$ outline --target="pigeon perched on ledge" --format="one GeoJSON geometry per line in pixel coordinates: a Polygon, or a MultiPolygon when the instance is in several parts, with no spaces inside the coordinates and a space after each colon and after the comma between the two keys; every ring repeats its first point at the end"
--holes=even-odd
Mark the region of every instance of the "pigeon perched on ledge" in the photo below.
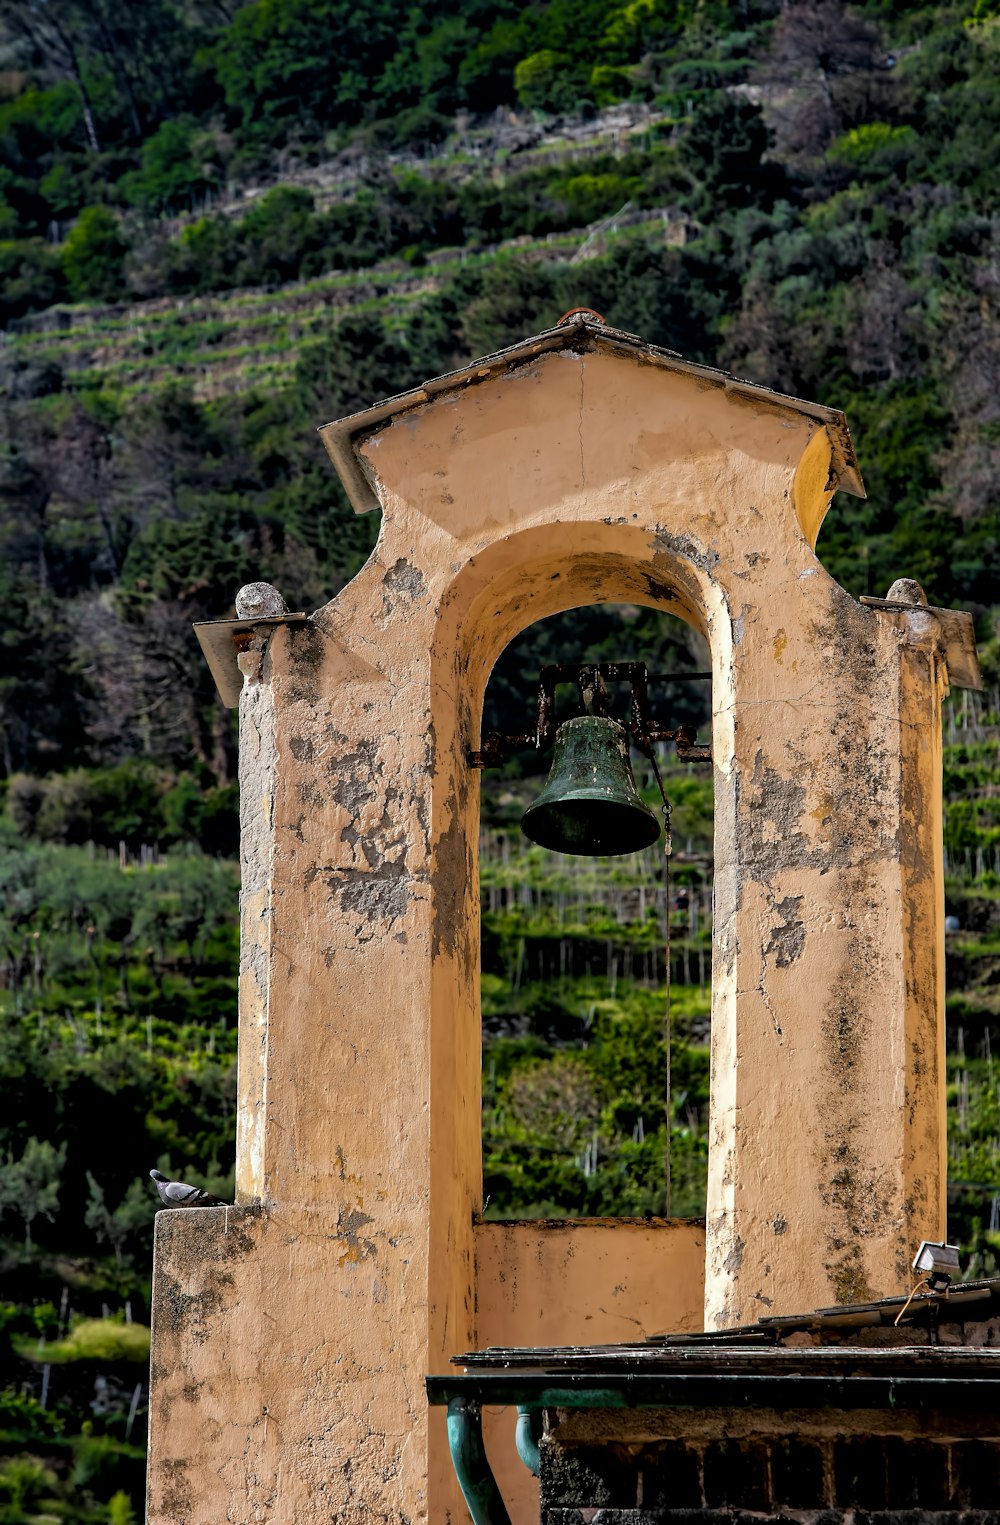
{"type": "Polygon", "coordinates": [[[196,1186],[178,1181],[172,1181],[158,1170],[152,1169],[149,1173],[157,1188],[161,1201],[166,1208],[178,1208],[207,1207],[227,1204],[217,1197],[196,1186]]]}

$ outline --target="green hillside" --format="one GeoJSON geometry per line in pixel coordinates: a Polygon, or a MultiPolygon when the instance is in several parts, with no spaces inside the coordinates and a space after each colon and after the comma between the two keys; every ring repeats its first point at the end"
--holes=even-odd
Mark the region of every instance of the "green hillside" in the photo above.
{"type": "MultiPolygon", "coordinates": [[[[296,608],[316,608],[349,581],[369,553],[378,524],[350,511],[315,435],[316,426],[549,325],[578,304],[683,355],[847,411],[870,497],[835,498],[817,549],[852,594],[883,594],[898,575],[919,577],[932,603],[969,609],[976,619],[987,689],[948,701],[945,740],[949,1086],[952,1225],[975,1272],[996,1270],[1000,1241],[1000,773],[1000,290],[997,283],[1000,6],[820,1],[460,1],[401,11],[378,0],[0,0],[0,948],[0,1522],[118,1522],[141,1518],[153,1167],[190,1172],[222,1193],[231,1185],[234,1137],[237,799],[234,716],[220,705],[189,625],[228,613],[241,582],[266,576],[296,608]]],[[[662,853],[604,862],[553,858],[524,842],[515,823],[536,785],[519,761],[483,778],[484,1173],[488,1215],[703,1211],[711,935],[711,783],[696,766],[668,765],[676,845],[667,885],[662,853]]],[[[648,614],[596,609],[534,629],[500,661],[488,698],[490,722],[508,727],[541,662],[591,656],[694,666],[684,635],[648,614]]]]}

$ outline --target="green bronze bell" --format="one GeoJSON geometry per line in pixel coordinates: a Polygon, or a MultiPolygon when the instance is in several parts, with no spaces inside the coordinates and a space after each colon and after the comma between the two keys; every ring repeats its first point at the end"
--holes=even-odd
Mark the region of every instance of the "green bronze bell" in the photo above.
{"type": "Polygon", "coordinates": [[[521,828],[531,840],[553,851],[577,855],[611,856],[632,853],[654,843],[660,835],[660,820],[638,795],[629,759],[626,727],[609,718],[588,715],[565,721],[556,733],[552,766],[544,790],[522,817],[521,828]]]}

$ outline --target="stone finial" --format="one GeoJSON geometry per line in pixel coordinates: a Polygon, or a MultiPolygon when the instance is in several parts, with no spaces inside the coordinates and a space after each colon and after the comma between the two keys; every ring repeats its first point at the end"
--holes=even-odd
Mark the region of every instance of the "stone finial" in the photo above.
{"type": "Polygon", "coordinates": [[[893,582],[886,596],[887,601],[928,607],[928,599],[921,585],[915,579],[907,578],[898,578],[893,582]]]}
{"type": "Polygon", "coordinates": [[[249,583],[241,588],[236,596],[235,603],[236,614],[239,619],[270,618],[279,617],[288,613],[288,608],[283,598],[274,586],[269,583],[257,581],[249,583]]]}

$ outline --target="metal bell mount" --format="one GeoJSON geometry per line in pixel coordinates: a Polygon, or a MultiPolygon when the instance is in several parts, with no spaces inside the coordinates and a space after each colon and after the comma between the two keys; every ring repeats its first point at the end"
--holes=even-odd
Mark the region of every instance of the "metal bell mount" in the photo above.
{"type": "Polygon", "coordinates": [[[553,851],[576,855],[613,856],[636,852],[654,843],[660,835],[660,820],[639,796],[629,758],[629,736],[649,760],[664,802],[667,853],[670,849],[670,809],[657,766],[654,743],[671,740],[681,761],[710,761],[710,749],[698,745],[688,727],[667,730],[650,714],[647,683],[680,683],[711,680],[708,673],[650,675],[643,663],[555,664],[542,669],[539,680],[537,726],[533,733],[504,735],[492,731],[484,736],[481,749],[469,753],[470,766],[482,768],[503,762],[511,751],[527,747],[541,751],[553,745],[553,760],[547,784],[522,819],[522,829],[531,840],[553,851]],[[560,683],[576,684],[586,712],[555,726],[555,688],[560,683]],[[608,716],[605,680],[631,685],[632,705],[628,726],[608,716]]]}

